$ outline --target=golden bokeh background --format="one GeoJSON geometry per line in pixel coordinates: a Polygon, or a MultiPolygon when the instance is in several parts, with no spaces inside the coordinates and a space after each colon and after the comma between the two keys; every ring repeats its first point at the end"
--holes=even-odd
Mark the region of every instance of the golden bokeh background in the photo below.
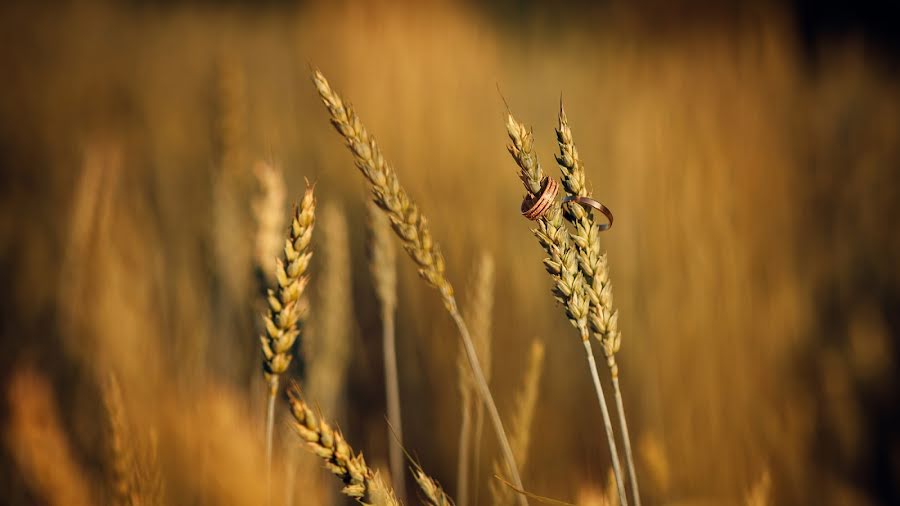
{"type": "MultiPolygon", "coordinates": [[[[298,3],[28,2],[0,6],[0,168],[0,247],[3,413],[0,491],[7,504],[55,504],[61,482],[98,504],[110,501],[107,429],[100,386],[111,371],[120,379],[128,415],[140,433],[155,435],[169,504],[260,504],[264,482],[262,423],[264,389],[259,377],[259,289],[253,261],[253,164],[263,160],[283,169],[292,203],[312,180],[321,206],[340,207],[348,217],[351,303],[344,329],[351,343],[343,405],[332,417],[373,465],[384,466],[387,450],[379,316],[366,260],[365,187],[308,79],[318,67],[353,104],[423,210],[447,259],[449,276],[464,302],[476,260],[486,251],[496,260],[492,388],[502,413],[509,413],[533,337],[546,343],[546,364],[524,482],[534,492],[573,503],[586,485],[604,485],[610,461],[578,337],[553,300],[540,249],[518,211],[522,191],[506,147],[503,96],[518,119],[532,126],[545,171],[556,174],[554,125],[561,95],[595,196],[614,211],[617,224],[601,237],[608,252],[624,344],[618,361],[647,504],[743,504],[746,493],[766,474],[771,477],[773,504],[889,504],[900,499],[900,400],[897,395],[900,324],[900,201],[900,95],[890,52],[861,34],[805,39],[795,10],[778,4],[715,7],[701,3],[575,4],[513,1],[490,6],[461,2],[304,2],[298,3]],[[43,443],[58,449],[41,459],[26,451],[43,443]]],[[[458,337],[436,294],[419,280],[409,259],[400,255],[398,346],[406,446],[449,491],[454,491],[459,407],[456,368],[458,337]]],[[[327,233],[316,229],[310,342],[322,338],[328,293],[320,278],[327,233]]],[[[309,488],[338,489],[331,476],[297,477],[297,504],[311,504],[309,488]]],[[[298,444],[283,426],[279,455],[298,444]]],[[[487,436],[482,470],[496,452],[493,437],[487,436]]],[[[487,475],[481,482],[481,502],[487,504],[487,475]]]]}

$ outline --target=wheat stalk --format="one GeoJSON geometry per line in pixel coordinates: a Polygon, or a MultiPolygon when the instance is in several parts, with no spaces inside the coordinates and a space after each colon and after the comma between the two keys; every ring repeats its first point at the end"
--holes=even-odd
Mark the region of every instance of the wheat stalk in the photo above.
{"type": "Polygon", "coordinates": [[[292,359],[291,351],[297,338],[300,334],[308,310],[304,292],[308,279],[306,274],[312,254],[310,246],[315,220],[315,207],[314,186],[307,184],[307,188],[301,201],[294,211],[287,240],[283,252],[283,257],[277,260],[275,273],[276,287],[268,291],[268,312],[264,318],[265,332],[260,338],[263,354],[263,373],[268,385],[268,399],[266,417],[266,453],[267,479],[271,480],[272,447],[274,427],[274,408],[280,377],[287,369],[292,359]]]}
{"type": "MultiPolygon", "coordinates": [[[[484,416],[484,405],[479,402],[472,407],[472,393],[475,385],[466,362],[465,349],[461,347],[457,364],[461,399],[461,409],[462,419],[459,442],[457,498],[459,506],[466,506],[468,502],[470,463],[474,466],[471,474],[475,477],[474,504],[478,502],[478,482],[480,462],[480,453],[484,416]]],[[[481,361],[486,381],[491,382],[491,325],[493,305],[494,277],[494,263],[491,255],[485,251],[479,260],[463,314],[470,324],[477,353],[481,361]]]]}
{"type": "Polygon", "coordinates": [[[354,499],[361,504],[373,506],[400,506],[392,491],[383,481],[378,472],[370,468],[361,454],[356,454],[343,437],[340,431],[334,429],[326,422],[318,417],[302,398],[298,387],[294,384],[287,393],[296,432],[314,454],[323,460],[326,468],[341,479],[344,484],[341,492],[354,499]]]}
{"type": "MultiPolygon", "coordinates": [[[[622,505],[626,504],[618,455],[608,408],[605,400],[589,338],[588,317],[590,302],[586,295],[587,287],[579,265],[578,247],[573,241],[563,220],[563,213],[559,200],[554,200],[547,212],[536,221],[537,227],[533,232],[549,257],[544,260],[544,265],[554,282],[553,294],[562,305],[569,320],[579,330],[602,415],[613,467],[617,479],[622,505]]],[[[507,130],[511,143],[508,150],[520,169],[520,177],[530,198],[540,194],[544,175],[534,150],[533,134],[509,113],[507,119],[507,130]]]]}
{"type": "MultiPolygon", "coordinates": [[[[507,470],[514,485],[522,489],[521,480],[502,423],[486,381],[472,340],[453,293],[453,288],[444,275],[445,263],[438,246],[433,240],[425,217],[403,189],[393,168],[387,163],[374,138],[370,136],[353,110],[339,95],[334,92],[322,74],[316,70],[313,80],[324,103],[330,114],[332,124],[345,140],[354,157],[356,165],[370,183],[374,201],[387,215],[404,248],[417,265],[420,276],[440,293],[443,304],[458,328],[481,400],[486,405],[506,462],[507,470]]],[[[528,501],[520,495],[520,503],[524,506],[528,501]]]]}
{"type": "MultiPolygon", "coordinates": [[[[494,264],[493,257],[485,251],[482,255],[477,268],[472,292],[469,296],[469,304],[463,313],[471,323],[472,331],[478,355],[482,361],[485,378],[490,384],[492,367],[491,330],[494,296],[494,264]]],[[[474,405],[474,430],[472,438],[474,446],[472,454],[473,470],[475,481],[474,504],[478,505],[478,477],[480,476],[481,446],[484,417],[484,405],[480,402],[474,405]]],[[[520,466],[524,465],[519,461],[520,466]]]]}
{"type": "Polygon", "coordinates": [[[370,239],[369,244],[370,268],[381,309],[383,337],[382,341],[385,372],[385,384],[388,420],[394,434],[388,433],[389,447],[389,460],[393,487],[401,502],[405,502],[405,485],[402,448],[403,436],[399,382],[395,340],[395,318],[397,299],[396,252],[390,233],[390,227],[388,219],[376,209],[374,204],[369,203],[368,208],[370,239]]]}
{"type": "MultiPolygon", "coordinates": [[[[531,428],[539,393],[540,380],[542,376],[545,350],[542,342],[538,340],[533,340],[530,347],[529,361],[522,387],[517,396],[514,413],[512,420],[511,442],[516,460],[523,469],[527,462],[530,444],[531,428]]],[[[513,490],[496,480],[491,480],[490,487],[493,506],[500,506],[511,504],[513,490]]],[[[500,468],[499,462],[494,461],[494,469],[495,475],[500,468]]]]}
{"type": "MultiPolygon", "coordinates": [[[[612,379],[617,412],[621,429],[632,494],[636,506],[640,506],[641,502],[632,449],[619,382],[619,372],[615,356],[621,345],[621,334],[617,328],[618,311],[614,309],[612,290],[606,253],[601,253],[599,241],[600,228],[593,215],[577,203],[571,202],[565,205],[565,217],[574,227],[575,231],[572,237],[578,248],[579,266],[586,283],[586,291],[590,304],[588,320],[592,334],[601,344],[612,379]]],[[[585,170],[578,154],[562,103],[561,102],[556,133],[559,149],[556,159],[562,173],[562,184],[569,197],[590,197],[585,184],[585,170]]]]}

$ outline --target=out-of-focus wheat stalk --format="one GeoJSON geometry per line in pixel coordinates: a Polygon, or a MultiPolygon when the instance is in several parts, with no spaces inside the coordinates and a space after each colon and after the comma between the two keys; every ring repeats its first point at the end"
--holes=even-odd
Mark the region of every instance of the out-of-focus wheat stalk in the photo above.
{"type": "Polygon", "coordinates": [[[26,480],[36,493],[49,504],[55,506],[86,506],[98,503],[92,499],[83,471],[75,460],[59,415],[51,388],[47,379],[31,368],[22,368],[13,372],[8,384],[8,419],[4,439],[11,455],[26,480]]]}
{"type": "Polygon", "coordinates": [[[423,469],[418,464],[410,468],[417,484],[424,495],[423,502],[426,506],[453,506],[453,502],[446,494],[438,482],[425,473],[423,469]]]}
{"type": "MultiPolygon", "coordinates": [[[[469,303],[465,310],[464,314],[470,323],[478,355],[482,361],[485,378],[490,384],[492,372],[491,364],[492,360],[492,319],[494,300],[494,263],[492,255],[484,251],[481,257],[476,271],[474,287],[469,295],[469,303]]],[[[481,456],[481,447],[484,417],[484,404],[479,402],[474,407],[474,431],[472,437],[473,446],[472,455],[474,483],[475,490],[473,504],[478,505],[478,497],[481,456]]],[[[520,467],[525,464],[518,462],[520,467]]]]}
{"type": "MultiPolygon", "coordinates": [[[[475,477],[473,497],[476,504],[478,499],[478,485],[481,437],[483,426],[484,406],[481,402],[472,404],[472,395],[475,385],[465,357],[465,349],[461,346],[457,363],[459,388],[461,396],[461,423],[459,443],[457,474],[458,478],[457,491],[457,499],[459,506],[466,506],[468,502],[470,473],[475,477]]],[[[491,325],[493,305],[494,275],[493,257],[485,251],[479,260],[463,314],[470,323],[477,353],[481,361],[486,381],[490,382],[491,374],[491,325]]]]}
{"type": "Polygon", "coordinates": [[[258,268],[269,284],[273,283],[277,257],[283,241],[285,215],[286,187],[282,171],[271,164],[261,161],[254,164],[254,174],[258,182],[259,192],[252,204],[253,213],[256,221],[255,255],[258,268]]]}
{"type": "Polygon", "coordinates": [[[403,453],[402,448],[403,432],[399,386],[399,379],[395,339],[395,318],[397,298],[396,253],[387,217],[378,210],[370,201],[367,206],[370,233],[369,242],[370,269],[381,311],[383,337],[382,342],[385,373],[385,386],[388,421],[394,433],[388,431],[390,472],[394,489],[401,503],[406,502],[405,493],[405,475],[403,467],[403,453]]]}
{"type": "Polygon", "coordinates": [[[746,493],[744,501],[745,506],[767,506],[771,504],[771,487],[772,489],[771,477],[768,470],[764,470],[757,481],[750,490],[746,493]]]}
{"type": "MultiPolygon", "coordinates": [[[[522,387],[517,396],[514,414],[512,421],[511,442],[516,459],[523,471],[527,463],[531,436],[531,428],[539,392],[540,381],[542,376],[544,360],[544,344],[538,340],[533,340],[530,348],[529,361],[522,387]]],[[[490,487],[493,506],[502,506],[512,504],[513,490],[496,480],[491,480],[490,487]]],[[[494,471],[495,475],[500,469],[499,461],[494,461],[494,471]]]]}
{"type": "Polygon", "coordinates": [[[611,469],[607,476],[607,483],[605,487],[601,488],[593,484],[584,486],[579,490],[577,504],[580,506],[613,506],[619,503],[619,498],[616,480],[614,473],[611,469]]]}
{"type": "Polygon", "coordinates": [[[308,184],[304,196],[294,211],[288,236],[284,246],[283,257],[277,260],[275,273],[276,287],[269,290],[267,299],[269,308],[267,314],[264,318],[265,332],[260,338],[263,354],[263,373],[268,385],[268,399],[266,417],[266,462],[268,479],[271,480],[272,447],[274,427],[274,408],[280,377],[286,371],[292,360],[291,351],[297,338],[301,333],[308,309],[304,293],[308,280],[307,271],[312,254],[310,246],[315,220],[315,207],[314,186],[308,184]]]}
{"type": "Polygon", "coordinates": [[[318,222],[321,235],[322,263],[315,317],[311,318],[315,325],[310,328],[309,338],[304,339],[304,347],[307,353],[307,378],[306,395],[320,409],[338,420],[342,419],[344,409],[343,392],[351,352],[350,333],[354,316],[352,290],[350,250],[346,218],[342,209],[333,203],[327,203],[323,208],[318,222]]]}
{"type": "MultiPolygon", "coordinates": [[[[538,227],[533,231],[549,257],[544,260],[544,266],[554,281],[554,295],[563,306],[570,321],[579,331],[602,414],[613,466],[619,490],[619,495],[623,505],[627,503],[625,496],[621,470],[610,417],[589,338],[588,317],[590,301],[587,297],[587,284],[579,266],[579,246],[570,235],[563,220],[563,213],[560,202],[555,199],[546,213],[536,221],[538,227]]],[[[521,170],[520,177],[530,198],[540,195],[544,175],[534,150],[533,134],[509,113],[506,126],[511,143],[507,148],[521,170]]]]}
{"type": "MultiPolygon", "coordinates": [[[[599,241],[600,228],[593,215],[575,201],[565,205],[565,217],[574,226],[575,232],[572,237],[578,248],[579,266],[586,285],[586,293],[590,302],[589,317],[590,330],[601,344],[611,374],[632,493],[635,506],[640,506],[641,502],[632,449],[619,382],[619,372],[615,356],[621,345],[621,334],[617,328],[618,311],[614,309],[612,290],[606,253],[601,253],[599,241]]],[[[555,157],[562,172],[562,184],[569,197],[591,197],[585,183],[586,179],[584,166],[578,154],[562,103],[560,105],[556,134],[560,153],[555,157]]]]}
{"type": "MultiPolygon", "coordinates": [[[[419,267],[419,273],[429,284],[440,292],[445,307],[456,324],[463,342],[481,401],[486,404],[498,439],[511,480],[519,489],[523,488],[511,449],[500,418],[488,386],[468,329],[460,312],[451,286],[444,273],[445,263],[438,246],[433,240],[426,219],[401,185],[394,170],[386,161],[373,137],[371,137],[353,110],[339,95],[334,92],[322,74],[316,70],[314,77],[314,82],[323,101],[330,114],[332,124],[344,138],[354,157],[357,166],[371,185],[375,203],[387,214],[406,251],[419,267]]],[[[525,497],[519,495],[521,505],[528,505],[525,497]]]]}
{"type": "Polygon", "coordinates": [[[353,450],[347,443],[340,432],[334,429],[326,422],[318,417],[302,398],[298,387],[295,385],[287,391],[296,432],[312,452],[324,461],[326,468],[341,479],[344,484],[342,492],[363,505],[380,506],[400,506],[391,489],[384,483],[378,472],[369,467],[361,454],[355,454],[353,450]]]}
{"type": "Polygon", "coordinates": [[[113,501],[118,505],[135,506],[142,503],[138,496],[137,488],[135,482],[136,474],[134,457],[127,434],[127,428],[121,391],[116,377],[111,373],[103,387],[103,398],[109,422],[109,442],[113,464],[113,501]]]}

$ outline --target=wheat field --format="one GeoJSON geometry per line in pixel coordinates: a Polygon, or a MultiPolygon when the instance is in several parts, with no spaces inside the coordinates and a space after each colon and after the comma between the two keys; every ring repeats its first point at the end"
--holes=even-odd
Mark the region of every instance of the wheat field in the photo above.
{"type": "MultiPolygon", "coordinates": [[[[689,1],[660,9],[655,1],[590,6],[534,2],[274,2],[254,3],[92,1],[53,4],[11,3],[0,6],[0,274],[4,297],[0,309],[0,502],[7,504],[343,504],[341,485],[303,445],[302,438],[322,446],[322,432],[292,430],[292,406],[306,424],[330,423],[365,460],[365,472],[343,483],[394,491],[404,504],[442,504],[440,494],[458,495],[460,425],[470,415],[476,459],[466,472],[467,504],[492,504],[505,461],[491,420],[465,376],[457,322],[445,311],[446,293],[421,281],[416,264],[396,241],[395,346],[403,448],[415,461],[403,480],[391,475],[400,455],[388,427],[382,321],[386,294],[371,261],[369,191],[317,91],[312,72],[320,70],[372,133],[440,247],[440,271],[464,311],[478,297],[480,264],[491,258],[489,314],[471,318],[487,376],[497,409],[512,438],[529,448],[520,479],[530,493],[580,505],[617,503],[609,449],[583,351],[541,261],[546,255],[520,210],[524,192],[517,165],[508,152],[507,113],[532,129],[535,152],[546,173],[558,178],[556,120],[562,99],[592,194],[615,213],[615,225],[598,239],[607,256],[622,342],[616,357],[644,504],[896,504],[900,499],[900,376],[900,233],[900,90],[890,56],[856,36],[803,42],[794,12],[775,3],[720,9],[689,1]],[[260,339],[275,277],[278,257],[306,188],[314,188],[317,212],[300,335],[275,400],[271,465],[266,450],[267,379],[263,377],[260,339]],[[309,402],[285,399],[285,388],[297,389],[309,402]]],[[[594,342],[609,403],[613,389],[599,343],[594,342]]]]}

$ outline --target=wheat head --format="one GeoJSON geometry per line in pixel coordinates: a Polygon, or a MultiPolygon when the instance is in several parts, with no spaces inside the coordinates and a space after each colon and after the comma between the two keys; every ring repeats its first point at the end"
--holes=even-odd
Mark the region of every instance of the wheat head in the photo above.
{"type": "Polygon", "coordinates": [[[268,312],[264,319],[266,333],[260,336],[264,358],[263,363],[264,375],[268,383],[271,396],[277,391],[279,377],[287,370],[292,358],[290,352],[301,331],[308,312],[308,307],[304,294],[308,279],[307,272],[312,254],[310,245],[315,222],[315,208],[316,204],[313,185],[308,185],[300,204],[295,208],[290,227],[289,236],[285,243],[283,257],[277,260],[275,273],[276,287],[268,291],[268,312]]]}
{"type": "Polygon", "coordinates": [[[447,495],[438,482],[426,474],[420,466],[416,465],[410,468],[417,484],[423,494],[422,501],[426,506],[454,506],[453,501],[447,495]]]}
{"type": "Polygon", "coordinates": [[[318,417],[302,398],[298,387],[294,384],[287,393],[296,432],[312,452],[324,461],[326,468],[341,479],[344,484],[341,492],[354,499],[361,504],[375,506],[400,506],[391,488],[384,483],[378,472],[369,467],[361,454],[355,454],[340,432],[318,417]]]}
{"type": "Polygon", "coordinates": [[[286,189],[283,172],[271,164],[261,161],[254,164],[254,174],[258,183],[259,193],[251,204],[256,224],[255,251],[256,262],[259,268],[269,281],[272,282],[276,266],[275,260],[280,249],[283,239],[285,215],[286,189]]]}

